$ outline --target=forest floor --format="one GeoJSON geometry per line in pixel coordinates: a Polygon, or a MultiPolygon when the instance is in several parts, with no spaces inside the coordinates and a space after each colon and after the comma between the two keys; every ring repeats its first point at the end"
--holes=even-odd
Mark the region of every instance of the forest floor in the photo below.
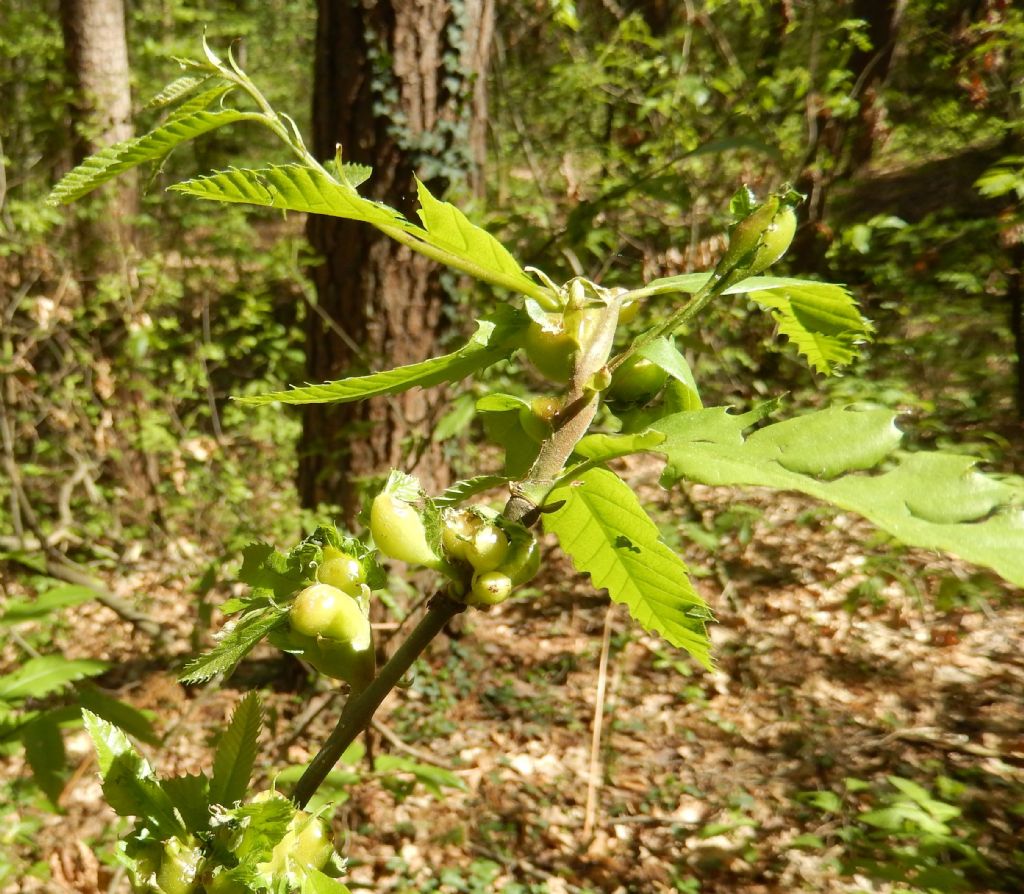
{"type": "MultiPolygon", "coordinates": [[[[355,764],[334,817],[353,892],[688,892],[710,894],[927,890],[1024,891],[1024,607],[1019,592],[934,555],[904,550],[894,559],[867,524],[794,497],[693,487],[685,502],[690,521],[665,536],[687,543],[686,554],[718,621],[711,628],[718,668],[710,674],[641,629],[554,553],[533,596],[457,618],[451,636],[434,643],[409,686],[390,695],[369,738],[370,750],[448,769],[436,791],[375,773],[366,759],[355,764]],[[604,693],[601,747],[591,748],[597,694],[604,693]]],[[[148,639],[96,603],[77,607],[53,634],[53,647],[72,657],[105,658],[114,667],[99,681],[121,699],[154,712],[164,749],[143,748],[162,774],[193,772],[209,764],[211,742],[246,687],[264,686],[267,721],[259,771],[265,783],[276,770],[307,762],[334,722],[343,694],[309,680],[295,660],[262,646],[221,686],[182,688],[173,673],[191,652],[197,599],[166,557],[149,557],[107,578],[113,590],[136,594],[170,634],[169,656],[154,655],[148,639]]],[[[111,854],[127,825],[104,805],[88,740],[80,729],[66,738],[73,771],[54,814],[26,797],[6,815],[2,846],[23,872],[0,883],[0,891],[127,891],[111,854]]],[[[0,799],[27,770],[17,751],[0,763],[0,799]]],[[[0,670],[9,670],[14,651],[7,646],[0,670]]],[[[7,569],[6,592],[19,590],[7,569]]]]}

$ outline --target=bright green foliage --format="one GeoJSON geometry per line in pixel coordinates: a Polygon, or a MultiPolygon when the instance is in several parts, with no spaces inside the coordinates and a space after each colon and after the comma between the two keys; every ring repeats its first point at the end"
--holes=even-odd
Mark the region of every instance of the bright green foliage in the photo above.
{"type": "Polygon", "coordinates": [[[184,194],[215,201],[241,203],[360,220],[382,228],[395,227],[416,238],[410,245],[417,250],[432,247],[440,250],[442,259],[451,266],[484,281],[530,295],[543,296],[543,290],[528,278],[506,249],[484,230],[474,225],[454,206],[437,200],[419,183],[419,193],[422,204],[420,215],[425,227],[417,226],[407,221],[394,209],[361,197],[349,183],[338,183],[323,170],[292,164],[254,170],[234,169],[177,184],[170,188],[184,194]]]}
{"type": "Polygon", "coordinates": [[[454,205],[439,200],[432,196],[425,185],[417,179],[418,196],[421,206],[418,213],[425,229],[424,233],[408,226],[407,231],[420,235],[423,239],[480,268],[491,275],[482,278],[524,294],[532,294],[536,289],[536,285],[523,271],[518,263],[501,243],[485,230],[470,222],[463,212],[454,205]],[[499,275],[501,280],[492,277],[499,275]]]}
{"type": "Polygon", "coordinates": [[[342,869],[324,821],[298,810],[286,797],[267,792],[241,804],[249,789],[261,722],[261,706],[255,692],[244,697],[217,747],[212,780],[201,774],[159,780],[121,730],[86,711],[83,716],[95,746],[105,797],[120,815],[137,819],[134,830],[120,843],[118,857],[125,866],[136,891],[151,891],[153,885],[169,894],[202,889],[215,892],[273,891],[279,894],[312,890],[342,893],[348,890],[334,878],[342,869]]]}
{"type": "Polygon", "coordinates": [[[195,831],[202,831],[208,828],[210,821],[209,807],[211,803],[210,790],[210,779],[202,774],[189,774],[181,776],[159,779],[160,786],[167,795],[188,829],[195,831]]]}
{"type": "Polygon", "coordinates": [[[160,786],[149,764],[135,750],[124,733],[112,724],[87,711],[83,711],[83,719],[93,742],[102,779],[105,799],[119,815],[146,817],[148,822],[165,837],[172,837],[184,834],[185,830],[167,794],[160,786]]]}
{"type": "Polygon", "coordinates": [[[434,502],[438,507],[455,506],[479,494],[506,484],[508,479],[503,476],[491,475],[482,475],[452,484],[439,496],[434,498],[434,502]]]}
{"type": "MultiPolygon", "coordinates": [[[[782,334],[788,337],[816,371],[833,374],[839,367],[849,364],[856,355],[856,345],[869,337],[874,327],[862,317],[849,291],[840,285],[783,277],[757,276],[741,281],[725,290],[725,294],[747,294],[758,304],[771,310],[782,334]]],[[[651,281],[642,291],[652,294],[663,294],[675,291],[698,292],[708,281],[711,274],[697,273],[651,281]]]]}
{"type": "Polygon", "coordinates": [[[147,102],[145,108],[161,108],[165,106],[172,105],[194,92],[210,79],[209,78],[186,75],[175,80],[162,89],[147,102]]]}
{"type": "Polygon", "coordinates": [[[682,478],[711,485],[751,485],[803,492],[837,506],[856,512],[908,545],[941,550],[992,568],[1009,581],[1024,585],[1024,485],[1019,480],[994,478],[976,471],[974,457],[935,453],[900,454],[894,466],[875,475],[844,473],[875,468],[899,445],[899,434],[892,411],[833,408],[772,425],[743,436],[761,413],[732,416],[722,407],[664,418],[655,428],[668,437],[656,449],[668,456],[662,483],[668,487],[682,478]]]}
{"type": "MultiPolygon", "coordinates": [[[[678,333],[694,341],[728,294],[746,294],[766,310],[817,372],[831,373],[850,362],[872,331],[843,286],[756,275],[781,258],[797,227],[787,196],[775,194],[759,207],[745,187],[730,207],[741,220],[732,230],[732,244],[712,272],[669,277],[635,289],[612,290],[577,275],[560,287],[538,270],[539,286],[496,239],[419,184],[419,224],[357,192],[369,169],[312,158],[291,122],[274,112],[232,59],[227,66],[207,48],[207,63],[188,63],[224,84],[188,100],[151,134],[112,149],[74,171],[53,193],[57,201],[81,195],[128,167],[165,156],[171,148],[217,127],[243,120],[261,123],[285,143],[299,163],[222,171],[171,187],[186,196],[364,221],[410,249],[489,284],[510,289],[524,308],[507,307],[484,321],[468,345],[450,354],[396,370],[244,398],[245,404],[347,402],[460,380],[524,349],[540,372],[571,387],[551,403],[558,409],[537,426],[531,401],[513,394],[491,393],[474,402],[489,435],[505,447],[505,476],[484,476],[457,484],[436,503],[425,496],[414,478],[394,472],[369,509],[374,549],[399,560],[432,567],[452,579],[402,651],[414,656],[458,609],[451,599],[482,607],[499,603],[536,572],[540,554],[524,524],[538,516],[576,565],[642,626],[712,666],[705,624],[711,614],[689,579],[686,564],[665,544],[629,486],[600,464],[631,452],[657,452],[668,458],[662,481],[669,487],[681,478],[713,484],[758,485],[801,491],[861,514],[909,544],[951,551],[1024,582],[1024,485],[979,474],[969,456],[895,453],[902,438],[888,409],[835,408],[746,432],[777,408],[773,401],[739,417],[720,409],[704,410],[694,373],[672,338],[678,333]],[[484,510],[439,511],[496,484],[507,484],[513,496],[488,541],[476,538],[484,510]],[[611,330],[614,308],[647,305],[681,292],[651,314],[662,319],[636,334],[625,321],[617,354],[611,330]],[[651,363],[657,386],[614,395],[614,373],[642,361],[651,363]],[[204,111],[233,85],[255,101],[260,112],[204,111]],[[444,533],[445,518],[471,516],[471,523],[444,533]],[[585,433],[595,418],[608,432],[585,433]],[[548,325],[554,344],[538,337],[548,325]]],[[[183,854],[211,892],[256,888],[344,891],[344,886],[318,871],[326,850],[314,841],[315,858],[297,861],[286,854],[306,819],[281,797],[239,804],[249,784],[259,727],[259,703],[242,701],[217,751],[212,781],[190,776],[159,783],[119,730],[88,714],[109,802],[122,814],[140,816],[139,828],[124,850],[131,872],[148,880],[157,837],[164,848],[158,871],[178,871],[173,861],[183,854]]],[[[334,743],[368,724],[373,708],[410,664],[376,678],[368,641],[359,651],[371,659],[357,666],[338,648],[355,646],[333,605],[310,606],[323,612],[305,617],[305,597],[333,588],[309,583],[334,553],[354,556],[368,583],[344,602],[351,620],[364,622],[367,594],[382,576],[368,546],[323,527],[285,555],[262,543],[247,548],[239,577],[254,589],[224,606],[240,616],[210,653],[188,664],[181,679],[191,683],[230,671],[263,637],[361,690],[343,714],[334,743]]],[[[653,68],[628,65],[632,49],[655,39],[637,17],[627,16],[595,82],[630,90],[632,77],[652,77],[653,68]]],[[[605,252],[597,204],[582,202],[566,222],[592,256],[605,252]]],[[[708,144],[696,127],[681,122],[687,148],[676,159],[751,146],[735,135],[708,144]]],[[[200,88],[202,78],[171,84],[156,103],[176,103],[200,88]]],[[[36,718],[46,755],[60,748],[55,717],[36,718]]],[[[684,78],[679,88],[695,109],[712,100],[711,89],[684,78]]],[[[681,209],[682,178],[667,175],[646,194],[671,194],[681,209]]],[[[721,77],[712,90],[741,106],[736,84],[721,77]]],[[[611,196],[623,197],[651,178],[645,174],[634,184],[616,184],[611,196]]],[[[674,114],[679,94],[668,105],[662,96],[648,109],[674,114]]],[[[884,828],[894,816],[880,812],[861,818],[884,828]]]]}
{"type": "Polygon", "coordinates": [[[255,405],[277,402],[292,404],[327,403],[345,403],[382,395],[400,393],[414,387],[429,387],[448,382],[454,382],[510,356],[516,348],[516,341],[526,324],[524,316],[504,311],[479,321],[477,331],[465,346],[453,353],[395,369],[320,385],[311,385],[239,399],[243,403],[255,405]]]}
{"type": "Polygon", "coordinates": [[[660,431],[648,430],[636,434],[619,435],[611,434],[588,434],[576,444],[575,454],[596,463],[604,463],[616,458],[632,454],[655,450],[667,437],[660,431]]]}
{"type": "Polygon", "coordinates": [[[70,202],[87,194],[119,174],[146,162],[161,159],[179,145],[227,124],[245,120],[254,120],[255,116],[232,110],[223,110],[215,112],[199,111],[184,117],[174,117],[163,126],[141,137],[111,146],[92,156],[65,176],[54,188],[49,200],[54,203],[70,202]]]}
{"type": "Polygon", "coordinates": [[[288,609],[280,607],[268,606],[243,615],[234,626],[227,630],[213,650],[190,661],[183,670],[179,678],[182,682],[191,683],[201,682],[221,673],[229,673],[253,647],[276,627],[283,623],[288,609]]]}
{"type": "Polygon", "coordinates": [[[246,792],[256,755],[256,739],[262,723],[260,700],[254,692],[249,692],[239,703],[218,745],[214,760],[212,779],[210,783],[210,803],[228,805],[242,799],[246,792]]]}
{"type": "Polygon", "coordinates": [[[704,625],[710,616],[707,606],[691,585],[684,562],[661,541],[657,528],[640,505],[632,489],[611,472],[601,469],[593,469],[571,477],[550,493],[547,503],[553,509],[542,516],[545,530],[554,533],[578,570],[590,574],[596,587],[607,589],[613,601],[626,605],[631,616],[646,629],[659,634],[673,645],[684,648],[707,668],[712,663],[704,625]]]}
{"type": "Polygon", "coordinates": [[[1014,193],[1018,200],[1024,201],[1024,156],[1006,156],[990,168],[976,181],[975,185],[981,194],[990,197],[996,197],[1014,193]]]}
{"type": "Polygon", "coordinates": [[[288,164],[254,170],[233,169],[172,185],[171,189],[185,195],[221,202],[240,203],[308,213],[318,213],[381,225],[397,225],[402,218],[397,212],[381,204],[362,197],[349,185],[337,182],[323,171],[296,164],[288,164]]]}

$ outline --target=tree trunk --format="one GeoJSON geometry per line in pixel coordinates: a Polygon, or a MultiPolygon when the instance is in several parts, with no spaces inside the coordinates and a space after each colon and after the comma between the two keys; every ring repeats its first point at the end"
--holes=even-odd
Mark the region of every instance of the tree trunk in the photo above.
{"type": "MultiPolygon", "coordinates": [[[[486,111],[483,77],[493,22],[493,0],[319,0],[313,103],[313,150],[320,159],[332,158],[340,143],[346,161],[372,165],[375,174],[360,190],[414,217],[416,173],[437,196],[453,184],[477,183],[486,111]]],[[[307,369],[309,381],[319,382],[420,361],[434,354],[443,321],[443,293],[436,264],[396,244],[365,224],[319,216],[309,217],[308,237],[323,261],[313,272],[320,313],[310,315],[307,330],[307,369]]],[[[431,491],[447,484],[447,472],[441,449],[429,439],[440,410],[438,391],[414,391],[355,404],[312,406],[305,411],[298,486],[304,504],[341,503],[350,516],[355,513],[358,480],[396,466],[417,475],[431,491]]]]}
{"type": "MultiPolygon", "coordinates": [[[[849,18],[864,20],[870,45],[868,49],[854,48],[846,67],[852,75],[853,85],[850,96],[858,103],[858,116],[848,121],[835,119],[825,108],[810,108],[808,118],[812,122],[811,135],[801,174],[796,185],[798,190],[808,195],[806,210],[808,221],[798,231],[791,253],[803,270],[821,270],[827,241],[818,228],[824,219],[833,185],[869,162],[885,126],[886,111],[881,93],[889,76],[907,0],[853,0],[849,18]]],[[[813,91],[809,101],[817,102],[813,91]]]]}
{"type": "MultiPolygon", "coordinates": [[[[106,146],[131,138],[133,134],[131,93],[123,0],[60,0],[60,14],[64,38],[66,63],[74,95],[71,111],[74,130],[73,150],[75,163],[106,146]]],[[[106,272],[118,264],[128,233],[125,220],[137,211],[137,181],[133,172],[125,172],[103,190],[104,210],[81,222],[80,230],[81,246],[87,273],[106,272]]]]}

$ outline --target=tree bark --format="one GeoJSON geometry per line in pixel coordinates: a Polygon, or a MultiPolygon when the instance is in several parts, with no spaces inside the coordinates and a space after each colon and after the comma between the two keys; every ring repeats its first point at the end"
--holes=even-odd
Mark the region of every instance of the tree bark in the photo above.
{"type": "MultiPolygon", "coordinates": [[[[74,95],[71,111],[73,126],[73,150],[75,163],[104,147],[133,137],[131,88],[123,0],[60,0],[60,14],[65,46],[65,60],[74,95]]],[[[136,175],[133,171],[122,174],[102,191],[105,208],[80,222],[79,233],[87,274],[107,272],[118,263],[128,237],[127,219],[137,211],[138,192],[136,175]]]]}
{"type": "MultiPolygon", "coordinates": [[[[858,114],[850,121],[837,120],[824,108],[809,109],[809,119],[812,123],[810,139],[801,174],[796,183],[797,189],[808,196],[806,224],[799,229],[790,253],[804,270],[821,270],[828,241],[819,230],[820,223],[824,220],[833,185],[866,165],[872,157],[880,136],[884,131],[886,111],[881,94],[890,72],[907,0],[852,0],[850,17],[864,21],[870,45],[868,49],[854,48],[846,67],[852,75],[853,85],[850,96],[858,103],[858,114]]],[[[813,92],[809,101],[818,102],[813,92]]]]}
{"type": "MultiPolygon", "coordinates": [[[[313,100],[313,152],[321,159],[332,158],[340,144],[345,161],[371,165],[375,173],[360,191],[414,216],[415,174],[438,196],[453,184],[478,184],[486,109],[483,78],[493,24],[493,0],[319,0],[313,100]]],[[[433,355],[445,323],[443,292],[436,264],[396,244],[364,224],[311,215],[307,235],[323,262],[312,271],[321,314],[310,314],[307,330],[307,370],[309,381],[318,382],[419,361],[433,355]],[[325,325],[324,314],[337,324],[325,325]]],[[[350,517],[355,512],[359,480],[395,466],[417,475],[432,491],[447,484],[447,470],[440,447],[429,439],[440,410],[438,392],[415,391],[355,404],[311,406],[305,412],[298,487],[304,504],[341,503],[350,517]]]]}

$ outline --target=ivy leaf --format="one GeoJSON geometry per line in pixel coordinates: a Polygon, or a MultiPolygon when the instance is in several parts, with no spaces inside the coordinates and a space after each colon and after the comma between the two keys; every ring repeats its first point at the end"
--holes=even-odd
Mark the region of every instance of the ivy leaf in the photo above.
{"type": "Polygon", "coordinates": [[[262,708],[258,695],[251,691],[239,703],[218,745],[214,759],[212,780],[210,784],[210,803],[228,806],[243,798],[247,790],[256,755],[257,741],[262,721],[262,708]]]}
{"type": "Polygon", "coordinates": [[[225,125],[244,120],[256,120],[259,115],[227,109],[216,111],[197,111],[188,115],[173,116],[163,125],[143,136],[112,145],[89,157],[63,177],[53,189],[47,199],[48,204],[65,204],[87,194],[121,173],[149,161],[162,158],[179,145],[225,125]]]}
{"type": "Polygon", "coordinates": [[[631,616],[647,630],[661,635],[671,644],[685,649],[706,668],[711,668],[710,649],[704,623],[710,616],[709,610],[690,582],[685,564],[660,538],[657,528],[640,505],[632,489],[611,472],[603,469],[590,469],[553,488],[545,504],[559,507],[542,515],[545,530],[554,533],[577,569],[590,575],[596,587],[607,588],[613,601],[626,605],[631,616]]]}
{"type": "Polygon", "coordinates": [[[106,662],[84,659],[70,660],[60,656],[43,656],[30,659],[19,669],[0,678],[0,700],[15,700],[33,697],[40,697],[63,688],[69,684],[78,680],[103,673],[110,666],[106,662]]]}
{"type": "Polygon", "coordinates": [[[750,414],[731,416],[724,407],[666,417],[653,426],[668,436],[658,450],[668,457],[661,481],[667,488],[682,478],[710,485],[753,485],[800,492],[860,514],[907,545],[943,551],[992,569],[1012,583],[1024,585],[1024,483],[1020,479],[994,477],[976,471],[977,458],[946,453],[894,453],[901,437],[891,410],[835,407],[765,427],[746,437],[744,433],[755,421],[750,414]],[[878,466],[889,457],[894,461],[892,467],[878,473],[878,466]]]}
{"type": "Polygon", "coordinates": [[[153,827],[165,838],[181,836],[185,830],[174,809],[170,799],[157,782],[149,765],[131,744],[123,731],[88,710],[82,710],[84,724],[93,741],[103,782],[103,792],[108,804],[121,816],[140,818],[153,827]]]}
{"type": "Polygon", "coordinates": [[[436,246],[478,268],[477,278],[526,294],[536,291],[536,284],[527,276],[518,263],[502,244],[487,232],[469,221],[463,212],[453,205],[436,199],[422,182],[417,179],[418,196],[421,206],[418,213],[425,229],[407,227],[408,231],[420,236],[424,241],[436,246]]]}
{"type": "MultiPolygon", "coordinates": [[[[793,278],[760,276],[748,278],[725,290],[725,294],[747,293],[758,304],[771,310],[780,332],[788,337],[816,371],[829,374],[851,361],[857,354],[856,346],[868,338],[873,330],[872,324],[862,317],[852,296],[845,286],[793,278]]],[[[695,273],[652,281],[642,291],[648,295],[676,292],[696,293],[706,284],[711,274],[695,273]]]]}
{"type": "Polygon", "coordinates": [[[179,676],[179,680],[184,683],[202,682],[220,673],[229,673],[255,645],[277,626],[284,622],[287,612],[287,607],[271,605],[245,615],[234,624],[225,628],[217,645],[209,652],[190,661],[179,676]]]}
{"type": "Polygon", "coordinates": [[[262,405],[275,402],[290,404],[345,403],[382,395],[401,393],[415,387],[429,387],[448,382],[454,382],[510,356],[517,349],[521,334],[527,325],[524,316],[506,308],[479,322],[477,331],[467,344],[453,353],[394,369],[317,385],[309,385],[266,394],[236,398],[241,404],[262,405]]]}

